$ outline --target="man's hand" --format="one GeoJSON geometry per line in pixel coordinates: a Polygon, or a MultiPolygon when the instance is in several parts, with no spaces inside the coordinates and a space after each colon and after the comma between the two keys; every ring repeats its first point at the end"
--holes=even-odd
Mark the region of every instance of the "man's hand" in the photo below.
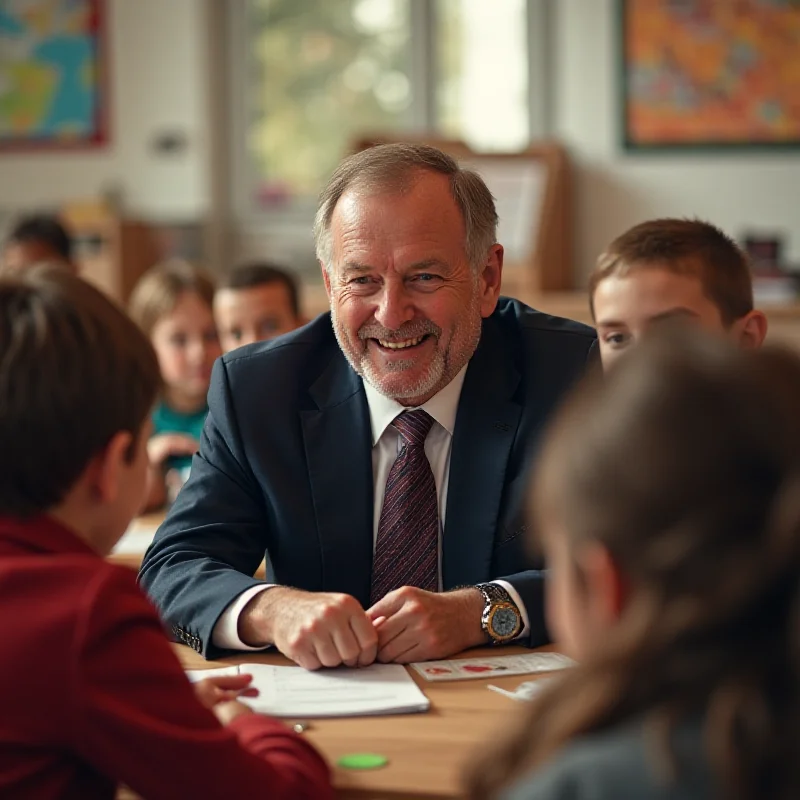
{"type": "Polygon", "coordinates": [[[273,587],[260,593],[246,605],[239,619],[239,635],[244,643],[254,646],[273,644],[285,655],[306,669],[313,670],[323,667],[350,666],[367,666],[375,661],[379,639],[373,623],[356,599],[349,595],[334,593],[311,593],[284,587],[273,587]]]}
{"type": "Polygon", "coordinates": [[[432,593],[413,587],[406,586],[391,592],[366,612],[377,627],[379,642],[377,659],[382,662],[407,663],[448,657],[470,647],[486,643],[486,638],[480,623],[484,602],[480,590],[468,588],[445,593],[432,593]]]}
{"type": "Polygon", "coordinates": [[[218,704],[234,701],[240,696],[254,697],[258,695],[258,690],[250,685],[253,676],[246,674],[225,676],[212,676],[192,684],[197,697],[206,708],[211,709],[218,704]]]}

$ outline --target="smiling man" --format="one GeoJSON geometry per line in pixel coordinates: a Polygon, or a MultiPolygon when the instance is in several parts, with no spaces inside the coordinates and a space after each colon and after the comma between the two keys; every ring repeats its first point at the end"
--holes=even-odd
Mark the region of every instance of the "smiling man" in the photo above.
{"type": "Polygon", "coordinates": [[[477,644],[517,641],[537,646],[546,640],[542,609],[542,566],[524,552],[524,490],[530,444],[563,394],[583,370],[596,341],[591,328],[548,316],[499,295],[504,251],[496,239],[497,217],[492,196],[481,179],[432,147],[402,144],[374,147],[344,161],[323,191],[315,223],[316,244],[332,312],[273,342],[240,348],[217,363],[209,397],[210,415],[190,477],[146,557],[140,578],[179,638],[212,658],[225,650],[275,647],[306,668],[443,658],[477,644]],[[264,554],[268,555],[269,583],[251,577],[264,554]]]}

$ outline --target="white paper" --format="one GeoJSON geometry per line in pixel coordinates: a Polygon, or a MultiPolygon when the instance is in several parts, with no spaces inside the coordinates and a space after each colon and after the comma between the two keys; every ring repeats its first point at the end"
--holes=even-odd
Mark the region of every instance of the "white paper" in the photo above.
{"type": "Polygon", "coordinates": [[[494,657],[421,662],[410,665],[428,681],[452,681],[555,671],[574,666],[575,662],[563,654],[548,652],[494,657]]]}
{"type": "Polygon", "coordinates": [[[300,667],[243,664],[219,669],[186,671],[190,680],[195,681],[214,675],[250,674],[254,677],[251,685],[259,690],[259,696],[254,698],[241,697],[241,701],[260,713],[281,717],[305,717],[309,718],[338,717],[420,712],[428,710],[430,703],[402,665],[375,664],[361,669],[340,668],[310,672],[300,667]]]}
{"type": "Polygon", "coordinates": [[[498,686],[490,685],[487,688],[495,692],[517,701],[531,701],[555,681],[556,677],[547,677],[532,681],[527,681],[522,683],[513,691],[506,690],[498,686]]]}
{"type": "Polygon", "coordinates": [[[209,677],[235,676],[241,673],[238,665],[228,667],[211,669],[187,670],[186,674],[190,682],[194,683],[209,677]]]}
{"type": "Polygon", "coordinates": [[[158,524],[144,524],[134,520],[112,550],[113,553],[123,555],[137,555],[144,554],[152,542],[158,529],[158,524]]]}

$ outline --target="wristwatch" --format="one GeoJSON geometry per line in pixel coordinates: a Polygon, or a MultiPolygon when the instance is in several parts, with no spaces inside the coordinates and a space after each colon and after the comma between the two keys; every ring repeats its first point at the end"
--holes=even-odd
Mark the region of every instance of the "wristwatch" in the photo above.
{"type": "Polygon", "coordinates": [[[485,604],[481,619],[482,628],[489,638],[492,645],[497,645],[510,642],[518,636],[523,626],[521,613],[508,592],[501,585],[494,583],[486,583],[475,586],[481,592],[485,600],[485,604]]]}

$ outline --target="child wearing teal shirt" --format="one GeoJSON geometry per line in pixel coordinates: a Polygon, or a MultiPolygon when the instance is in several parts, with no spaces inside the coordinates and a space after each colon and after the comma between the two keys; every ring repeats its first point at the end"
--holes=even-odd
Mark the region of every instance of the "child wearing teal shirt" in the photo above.
{"type": "MultiPolygon", "coordinates": [[[[208,409],[205,403],[201,409],[193,413],[182,413],[174,410],[162,401],[157,405],[152,414],[151,418],[153,426],[153,437],[163,434],[171,433],[184,434],[189,437],[195,442],[199,442],[208,409]]],[[[167,466],[182,471],[191,466],[192,455],[168,455],[166,462],[167,466]]]]}
{"type": "Polygon", "coordinates": [[[150,479],[148,486],[147,510],[162,506],[171,499],[187,477],[193,455],[199,448],[199,442],[207,411],[207,397],[213,363],[221,354],[212,312],[214,285],[208,276],[186,262],[170,261],[155,266],[142,277],[131,296],[130,314],[149,337],[157,355],[163,383],[160,401],[151,415],[152,431],[148,444],[150,479]]]}

